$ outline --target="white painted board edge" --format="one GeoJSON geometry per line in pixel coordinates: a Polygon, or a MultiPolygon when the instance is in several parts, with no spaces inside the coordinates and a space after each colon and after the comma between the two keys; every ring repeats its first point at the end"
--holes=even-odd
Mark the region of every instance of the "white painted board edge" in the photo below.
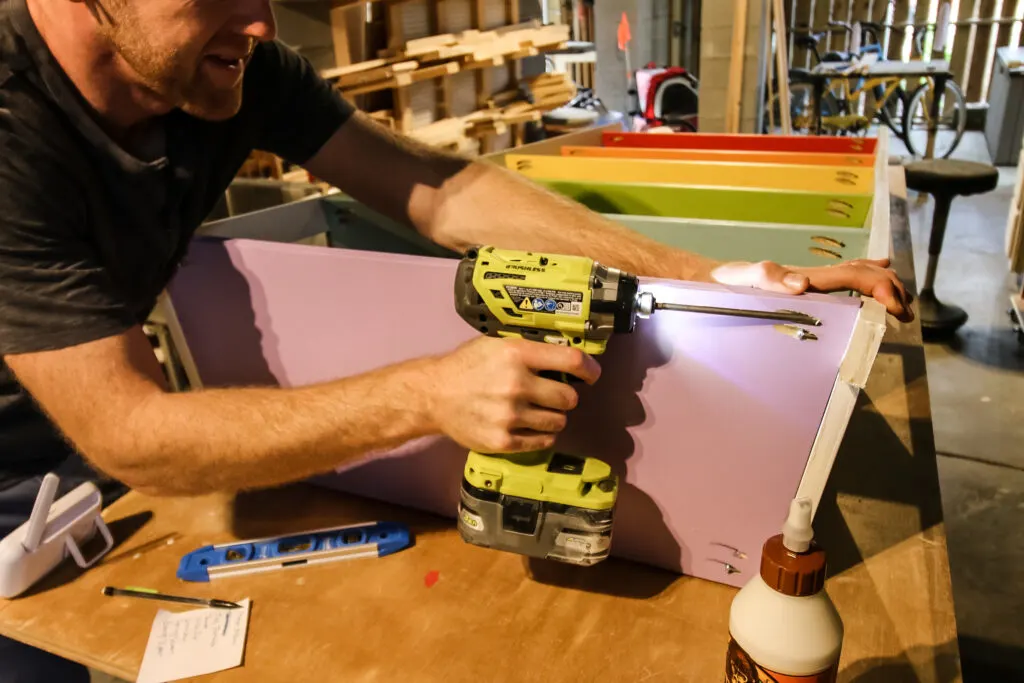
{"type": "MultiPolygon", "coordinates": [[[[818,506],[854,410],[860,390],[865,386],[881,345],[887,326],[885,306],[870,297],[861,296],[862,305],[813,444],[796,495],[811,498],[813,514],[817,512],[818,506]]],[[[889,144],[888,130],[880,128],[876,147],[874,187],[869,223],[864,228],[870,230],[867,257],[871,259],[890,258],[892,249],[888,152],[889,144]]]]}
{"type": "Polygon", "coordinates": [[[870,234],[867,252],[869,259],[889,258],[891,251],[891,241],[889,171],[889,137],[887,128],[880,128],[875,152],[874,187],[872,202],[872,209],[869,213],[870,224],[866,228],[870,230],[870,234]]]}

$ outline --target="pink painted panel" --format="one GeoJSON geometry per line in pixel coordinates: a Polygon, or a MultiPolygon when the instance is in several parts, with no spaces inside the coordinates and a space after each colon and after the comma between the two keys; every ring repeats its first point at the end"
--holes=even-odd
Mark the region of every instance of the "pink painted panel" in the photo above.
{"type": "MultiPolygon", "coordinates": [[[[773,322],[663,311],[639,323],[634,335],[614,337],[606,354],[599,357],[604,375],[594,387],[581,387],[581,399],[559,444],[565,450],[604,458],[624,479],[613,537],[614,555],[738,586],[757,572],[762,541],[779,530],[804,468],[858,312],[858,299],[823,295],[788,296],[715,285],[648,279],[641,283],[660,300],[745,308],[796,308],[822,318],[818,341],[799,341],[773,330],[773,322]],[[727,560],[743,571],[729,576],[715,560],[727,560]],[[718,544],[739,548],[748,555],[743,561],[718,544]]],[[[479,334],[456,315],[453,302],[454,260],[244,240],[197,239],[169,289],[197,368],[208,387],[258,383],[295,386],[347,376],[420,355],[442,353],[479,334]]],[[[329,486],[454,518],[465,450],[442,436],[413,442],[393,452],[378,453],[318,482],[329,486]]]]}

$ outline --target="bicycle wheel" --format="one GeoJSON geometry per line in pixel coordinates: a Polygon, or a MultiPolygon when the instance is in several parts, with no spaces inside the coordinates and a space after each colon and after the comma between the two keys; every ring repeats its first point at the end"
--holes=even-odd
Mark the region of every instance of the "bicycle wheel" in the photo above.
{"type": "Polygon", "coordinates": [[[877,85],[871,92],[872,101],[867,104],[875,110],[875,119],[889,128],[897,138],[903,139],[904,133],[905,114],[909,105],[909,97],[901,85],[897,87],[880,103],[877,98],[885,96],[886,87],[877,85]]]}
{"type": "MultiPolygon", "coordinates": [[[[790,101],[790,115],[792,134],[813,135],[815,126],[814,109],[814,89],[812,83],[802,82],[792,82],[789,87],[790,101]]],[[[771,120],[766,112],[762,126],[763,133],[781,133],[780,114],[781,110],[780,99],[776,92],[769,100],[767,105],[771,110],[771,120]],[[769,128],[770,121],[774,123],[774,128],[769,128]]],[[[821,112],[822,118],[837,115],[839,111],[839,106],[834,96],[829,92],[825,92],[822,99],[821,112]]],[[[826,125],[823,119],[821,134],[836,134],[835,130],[826,125]]]]}
{"type": "MultiPolygon", "coordinates": [[[[947,80],[939,101],[939,115],[936,124],[936,131],[933,158],[947,158],[957,147],[963,135],[966,124],[966,102],[961,89],[955,81],[947,80]]],[[[904,113],[903,138],[911,155],[917,158],[923,158],[927,150],[928,131],[934,87],[930,79],[917,87],[911,95],[908,105],[904,113]]]]}

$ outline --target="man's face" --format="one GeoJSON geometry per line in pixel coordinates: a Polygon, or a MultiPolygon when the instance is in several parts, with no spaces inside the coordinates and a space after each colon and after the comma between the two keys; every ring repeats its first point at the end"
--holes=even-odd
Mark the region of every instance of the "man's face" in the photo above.
{"type": "Polygon", "coordinates": [[[273,39],[276,30],[269,0],[95,0],[101,30],[131,69],[139,82],[169,104],[201,118],[221,120],[234,115],[241,104],[243,72],[257,41],[273,39]]]}

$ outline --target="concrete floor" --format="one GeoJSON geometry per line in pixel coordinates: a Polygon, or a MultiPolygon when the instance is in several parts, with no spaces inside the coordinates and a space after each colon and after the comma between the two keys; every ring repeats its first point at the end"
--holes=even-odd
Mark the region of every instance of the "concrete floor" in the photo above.
{"type": "MultiPolygon", "coordinates": [[[[965,308],[971,318],[955,337],[945,342],[926,344],[927,367],[954,594],[965,682],[1024,681],[1024,350],[1011,330],[1008,297],[1017,288],[1008,270],[1004,246],[1005,227],[1016,180],[1016,167],[1001,167],[998,188],[984,195],[957,198],[953,203],[935,283],[937,297],[965,308]]],[[[923,281],[934,204],[930,199],[920,206],[911,192],[911,224],[919,289],[923,281]]],[[[967,133],[952,158],[991,162],[982,133],[967,133]]]]}

